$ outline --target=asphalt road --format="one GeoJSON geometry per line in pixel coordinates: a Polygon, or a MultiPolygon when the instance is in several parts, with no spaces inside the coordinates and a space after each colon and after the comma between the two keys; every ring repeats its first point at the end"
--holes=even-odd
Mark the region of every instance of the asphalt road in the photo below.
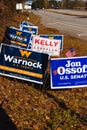
{"type": "Polygon", "coordinates": [[[51,12],[46,10],[39,10],[37,11],[33,11],[34,13],[39,15],[40,17],[41,15],[41,22],[44,26],[52,28],[54,28],[60,31],[68,34],[75,37],[80,39],[84,39],[87,40],[87,12],[79,11],[64,10],[55,10],[56,12],[51,12]],[[70,15],[65,15],[65,14],[69,14],[70,15]],[[57,14],[57,11],[59,11],[58,12],[57,14]]]}

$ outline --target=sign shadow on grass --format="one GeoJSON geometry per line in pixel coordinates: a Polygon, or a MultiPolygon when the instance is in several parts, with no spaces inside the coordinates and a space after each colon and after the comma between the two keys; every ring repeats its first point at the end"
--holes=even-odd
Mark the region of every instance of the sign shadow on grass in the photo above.
{"type": "Polygon", "coordinates": [[[15,125],[6,112],[2,107],[2,104],[0,104],[0,129],[3,130],[17,130],[17,127],[15,125]]]}

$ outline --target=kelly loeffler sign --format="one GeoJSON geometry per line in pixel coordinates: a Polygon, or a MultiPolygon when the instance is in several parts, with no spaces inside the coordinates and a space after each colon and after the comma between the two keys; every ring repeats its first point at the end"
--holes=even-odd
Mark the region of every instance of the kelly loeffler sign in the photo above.
{"type": "Polygon", "coordinates": [[[46,38],[38,36],[33,36],[32,45],[32,50],[35,51],[45,53],[49,55],[55,55],[59,56],[60,54],[60,45],[61,41],[59,40],[46,38]]]}
{"type": "Polygon", "coordinates": [[[61,35],[57,35],[49,34],[51,35],[47,34],[40,34],[40,37],[47,38],[53,40],[51,39],[58,40],[59,41],[60,39],[60,49],[62,52],[63,48],[63,37],[65,36],[61,35]]]}
{"type": "Polygon", "coordinates": [[[70,88],[83,87],[87,86],[87,57],[75,57],[71,58],[65,58],[55,59],[57,58],[53,59],[53,57],[50,61],[50,65],[51,81],[51,88],[53,89],[57,89],[70,88]]]}
{"type": "Polygon", "coordinates": [[[18,48],[16,47],[3,44],[1,45],[0,58],[0,74],[3,75],[16,78],[29,81],[41,84],[43,84],[44,79],[44,75],[48,60],[48,55],[46,54],[44,54],[36,52],[28,51],[25,49],[18,48]]]}

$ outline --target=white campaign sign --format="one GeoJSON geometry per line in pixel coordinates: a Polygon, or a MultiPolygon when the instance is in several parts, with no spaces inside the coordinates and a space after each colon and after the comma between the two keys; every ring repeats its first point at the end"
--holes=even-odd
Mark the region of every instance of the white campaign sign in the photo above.
{"type": "Polygon", "coordinates": [[[32,49],[34,51],[42,52],[50,55],[55,55],[59,56],[60,54],[60,46],[61,40],[57,40],[53,39],[44,38],[37,36],[33,36],[32,49]]]}
{"type": "Polygon", "coordinates": [[[23,8],[23,7],[22,3],[17,3],[16,6],[16,10],[22,10],[23,8]]]}

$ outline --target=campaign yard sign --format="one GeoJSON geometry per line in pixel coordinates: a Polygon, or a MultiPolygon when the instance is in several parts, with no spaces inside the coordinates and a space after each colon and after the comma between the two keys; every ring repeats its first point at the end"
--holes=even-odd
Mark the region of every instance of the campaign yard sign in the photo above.
{"type": "Polygon", "coordinates": [[[24,21],[20,23],[20,29],[26,31],[33,33],[35,35],[39,34],[38,33],[38,26],[36,26],[29,22],[25,21],[24,21]]]}
{"type": "Polygon", "coordinates": [[[30,32],[36,35],[38,34],[38,27],[36,26],[32,26],[22,25],[22,30],[30,32]]]}
{"type": "Polygon", "coordinates": [[[22,10],[23,8],[23,7],[22,3],[16,3],[16,10],[22,10]]]}
{"type": "Polygon", "coordinates": [[[49,34],[51,35],[47,34],[40,34],[40,38],[41,37],[52,39],[59,40],[61,41],[60,45],[60,49],[62,52],[63,48],[63,37],[65,36],[61,35],[57,35],[49,34]]]}
{"type": "Polygon", "coordinates": [[[32,26],[34,25],[30,22],[26,21],[22,21],[20,24],[20,29],[22,26],[23,25],[32,26]]]}
{"type": "Polygon", "coordinates": [[[47,66],[48,59],[48,55],[46,54],[39,53],[37,52],[27,51],[27,50],[22,48],[18,48],[14,46],[10,46],[5,44],[1,44],[0,62],[0,74],[3,75],[16,78],[23,80],[31,81],[32,82],[36,83],[43,84],[45,71],[47,66]]]}
{"type": "Polygon", "coordinates": [[[32,44],[31,40],[32,36],[32,33],[23,31],[14,27],[6,27],[5,35],[3,39],[3,43],[5,43],[9,44],[23,48],[27,48],[28,45],[30,50],[31,48],[31,44],[32,44]]]}
{"type": "Polygon", "coordinates": [[[42,37],[41,37],[34,35],[32,41],[32,50],[35,51],[48,54],[49,55],[55,56],[59,56],[60,54],[60,43],[61,41],[60,40],[50,39],[42,37]]]}
{"type": "Polygon", "coordinates": [[[21,28],[21,30],[30,32],[35,35],[39,34],[38,33],[38,27],[36,26],[32,26],[22,25],[21,28]]]}
{"type": "Polygon", "coordinates": [[[54,89],[72,88],[85,87],[87,86],[87,56],[85,57],[80,57],[64,58],[54,58],[56,59],[52,58],[50,61],[50,66],[51,82],[51,88],[54,89]]]}

